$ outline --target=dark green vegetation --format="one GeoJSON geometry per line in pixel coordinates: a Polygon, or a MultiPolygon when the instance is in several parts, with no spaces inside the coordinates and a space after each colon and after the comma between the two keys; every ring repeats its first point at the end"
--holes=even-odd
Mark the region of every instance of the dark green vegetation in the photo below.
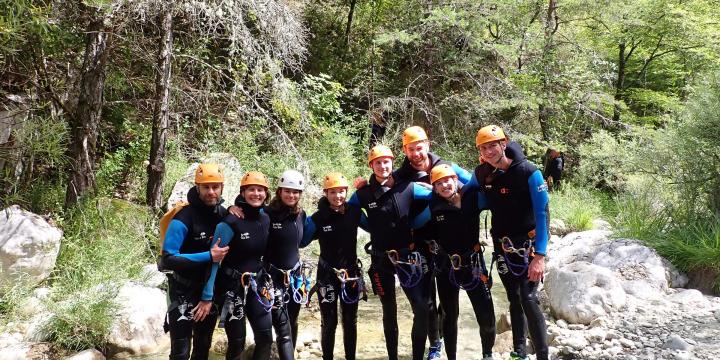
{"type": "MultiPolygon", "coordinates": [[[[429,131],[434,151],[471,169],[477,162],[473,133],[482,125],[496,122],[507,129],[512,139],[522,142],[529,157],[539,165],[549,145],[566,152],[568,187],[553,198],[553,212],[575,230],[589,229],[593,218],[604,217],[616,225],[617,235],[643,239],[686,272],[720,274],[720,62],[720,9],[711,1],[417,1],[300,0],[276,1],[239,0],[219,2],[159,1],[88,0],[77,2],[46,0],[0,0],[0,91],[4,108],[18,117],[9,138],[0,138],[0,201],[50,215],[66,232],[55,276],[49,281],[58,316],[48,326],[49,339],[71,348],[102,347],[114,289],[96,286],[138,276],[139,267],[154,259],[156,211],[144,209],[160,207],[147,183],[157,184],[163,199],[189,164],[211,151],[234,153],[246,169],[259,169],[273,178],[287,167],[299,168],[316,182],[326,171],[341,170],[350,178],[367,173],[363,156],[370,143],[371,124],[386,128],[384,140],[399,154],[399,132],[409,124],[422,125],[429,131]],[[93,300],[74,304],[65,299],[82,299],[85,293],[95,294],[93,300]]],[[[11,319],[28,289],[18,286],[0,301],[0,318],[11,319]]],[[[720,291],[720,277],[714,276],[715,291],[720,291]]]]}

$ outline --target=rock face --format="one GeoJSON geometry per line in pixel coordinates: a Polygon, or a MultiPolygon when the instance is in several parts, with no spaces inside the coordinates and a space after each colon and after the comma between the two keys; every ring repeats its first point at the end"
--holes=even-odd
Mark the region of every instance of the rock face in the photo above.
{"type": "Polygon", "coordinates": [[[595,230],[581,233],[573,233],[552,242],[548,249],[547,274],[544,288],[551,313],[547,315],[551,358],[600,359],[711,359],[720,357],[720,324],[720,298],[705,296],[695,289],[677,289],[687,283],[687,278],[654,251],[633,240],[611,238],[608,231],[595,230]]]}
{"type": "Polygon", "coordinates": [[[611,270],[586,262],[576,262],[559,268],[555,268],[549,272],[545,280],[545,289],[548,295],[554,315],[571,323],[587,324],[599,317],[621,309],[625,306],[626,300],[625,292],[611,270]]]}
{"type": "Polygon", "coordinates": [[[16,206],[12,206],[0,212],[0,286],[20,280],[38,283],[47,278],[54,267],[60,247],[61,231],[48,223],[40,216],[23,210],[16,206]]]}
{"type": "Polygon", "coordinates": [[[167,345],[168,339],[163,330],[163,325],[167,308],[166,298],[162,291],[156,288],[143,286],[129,282],[120,289],[117,298],[117,302],[120,307],[108,339],[108,346],[112,354],[123,354],[136,355],[156,352],[167,345]]]}
{"type": "Polygon", "coordinates": [[[188,169],[183,177],[176,183],[168,200],[167,210],[171,209],[177,202],[185,201],[187,193],[194,185],[194,180],[195,172],[200,163],[217,163],[224,166],[225,182],[223,191],[224,205],[228,207],[239,193],[240,184],[240,180],[244,172],[238,160],[233,155],[225,153],[213,153],[199,162],[191,165],[188,169]]]}

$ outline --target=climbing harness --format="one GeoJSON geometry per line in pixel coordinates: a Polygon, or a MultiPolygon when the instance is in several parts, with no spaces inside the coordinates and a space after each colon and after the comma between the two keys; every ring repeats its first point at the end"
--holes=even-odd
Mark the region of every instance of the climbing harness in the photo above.
{"type": "Polygon", "coordinates": [[[389,260],[394,267],[401,285],[405,288],[412,288],[418,285],[422,279],[424,274],[424,269],[426,266],[425,258],[417,251],[412,251],[412,245],[411,247],[411,251],[407,256],[407,261],[400,261],[400,255],[397,250],[388,250],[385,252],[389,260]]]}
{"type": "Polygon", "coordinates": [[[367,299],[367,289],[363,277],[363,266],[361,261],[357,258],[358,275],[355,277],[350,277],[347,269],[342,269],[332,268],[341,285],[340,296],[341,300],[347,304],[353,304],[358,302],[362,298],[367,299]],[[347,284],[348,282],[352,283],[351,287],[356,289],[356,294],[353,296],[348,293],[347,284]]]}
{"type": "Polygon", "coordinates": [[[485,288],[488,293],[492,284],[492,280],[490,276],[483,257],[484,247],[481,243],[477,243],[472,250],[464,255],[456,254],[449,254],[445,252],[435,240],[429,240],[428,245],[431,253],[435,255],[444,255],[448,257],[450,266],[448,277],[451,283],[457,287],[467,291],[473,290],[481,283],[485,284],[485,288]],[[472,276],[469,281],[463,282],[458,280],[458,273],[469,267],[472,276]],[[463,264],[463,258],[470,260],[468,264],[463,264]]]}
{"type": "MultiPolygon", "coordinates": [[[[268,274],[264,272],[259,273],[253,272],[243,272],[239,277],[242,294],[238,294],[231,290],[226,293],[226,297],[222,309],[218,327],[223,328],[226,322],[243,319],[244,315],[244,307],[247,303],[247,297],[251,289],[256,299],[265,312],[270,312],[273,307],[274,303],[272,284],[272,280],[268,274]],[[258,286],[258,279],[262,279],[263,277],[265,281],[262,286],[258,286]]],[[[236,278],[236,271],[229,269],[228,274],[232,273],[231,277],[236,278]]]]}
{"type": "Polygon", "coordinates": [[[270,272],[279,273],[282,277],[282,288],[278,286],[275,287],[275,308],[281,307],[292,299],[296,303],[303,305],[307,304],[311,288],[311,281],[308,275],[311,268],[308,264],[299,261],[292,269],[286,270],[278,268],[272,264],[268,264],[270,272]]]}
{"type": "Polygon", "coordinates": [[[509,271],[516,276],[520,276],[526,272],[529,266],[529,261],[530,257],[534,256],[534,237],[531,237],[525,240],[522,247],[518,248],[515,247],[513,241],[509,237],[505,236],[500,239],[500,244],[503,251],[503,257],[509,271]],[[509,255],[514,254],[522,258],[522,263],[515,262],[511,261],[509,255]]]}

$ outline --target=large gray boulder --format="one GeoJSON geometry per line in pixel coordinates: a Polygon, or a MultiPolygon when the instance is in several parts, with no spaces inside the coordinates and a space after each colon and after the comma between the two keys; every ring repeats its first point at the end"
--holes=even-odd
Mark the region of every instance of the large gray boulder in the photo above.
{"type": "Polygon", "coordinates": [[[575,324],[588,324],[592,321],[611,312],[620,311],[625,305],[627,300],[625,292],[612,271],[608,269],[587,262],[581,261],[569,264],[560,268],[551,268],[546,277],[544,287],[549,299],[551,308],[555,316],[575,324]]]}
{"type": "Polygon", "coordinates": [[[128,282],[118,291],[117,302],[119,308],[108,338],[108,347],[113,355],[137,355],[155,353],[167,347],[169,340],[163,330],[163,326],[167,309],[166,296],[160,289],[128,282]]]}
{"type": "Polygon", "coordinates": [[[39,216],[30,212],[22,210],[19,206],[15,205],[0,211],[0,290],[5,285],[20,281],[27,281],[35,284],[45,280],[53,269],[60,249],[60,241],[62,237],[62,232],[39,216]]]}
{"type": "Polygon", "coordinates": [[[224,166],[225,182],[223,193],[223,197],[225,201],[224,205],[228,207],[239,193],[240,183],[241,178],[244,172],[239,161],[233,155],[226,153],[211,153],[200,161],[192,164],[187,170],[185,174],[174,186],[167,204],[167,210],[171,209],[175,204],[181,201],[186,201],[187,192],[194,186],[194,180],[195,172],[200,163],[217,163],[224,166]]]}

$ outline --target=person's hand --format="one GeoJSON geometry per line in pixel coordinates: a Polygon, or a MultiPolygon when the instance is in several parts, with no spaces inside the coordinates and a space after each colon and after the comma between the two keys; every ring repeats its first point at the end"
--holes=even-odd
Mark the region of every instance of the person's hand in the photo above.
{"type": "Polygon", "coordinates": [[[229,207],[228,210],[231,214],[241,219],[244,219],[244,214],[242,210],[239,206],[238,206],[233,205],[229,207]]]}
{"type": "Polygon", "coordinates": [[[223,259],[226,255],[229,250],[229,246],[220,247],[219,245],[221,241],[221,237],[220,239],[219,237],[210,250],[212,261],[216,263],[222,261],[223,259]]]}
{"type": "Polygon", "coordinates": [[[545,265],[544,255],[535,254],[533,259],[530,264],[528,268],[528,280],[535,282],[539,282],[543,277],[545,265]]]}
{"type": "Polygon", "coordinates": [[[367,181],[365,178],[361,177],[357,177],[353,182],[353,187],[354,185],[355,189],[360,189],[365,186],[367,185],[367,181]]]}
{"type": "Polygon", "coordinates": [[[199,322],[203,321],[210,312],[212,308],[212,301],[206,300],[201,300],[199,304],[192,309],[191,312],[194,322],[199,322]]]}

